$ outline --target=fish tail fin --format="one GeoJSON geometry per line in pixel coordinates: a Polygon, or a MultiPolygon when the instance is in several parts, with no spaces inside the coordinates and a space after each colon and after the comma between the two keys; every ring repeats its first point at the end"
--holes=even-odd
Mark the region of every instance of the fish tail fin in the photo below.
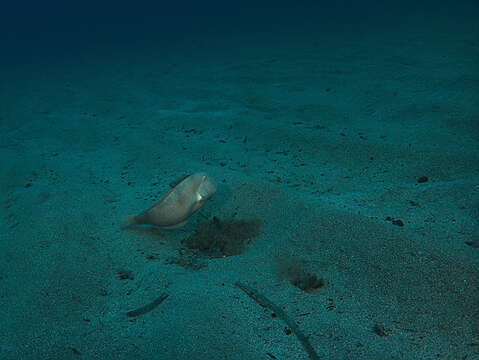
{"type": "Polygon", "coordinates": [[[132,215],[133,216],[127,216],[123,218],[120,222],[120,229],[123,230],[127,229],[132,226],[136,224],[136,217],[132,215]]]}

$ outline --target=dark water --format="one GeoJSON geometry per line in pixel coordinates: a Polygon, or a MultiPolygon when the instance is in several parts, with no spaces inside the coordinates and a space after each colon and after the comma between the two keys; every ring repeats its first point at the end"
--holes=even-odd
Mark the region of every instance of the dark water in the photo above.
{"type": "MultiPolygon", "coordinates": [[[[289,34],[313,38],[321,32],[344,32],[349,36],[356,36],[358,31],[402,27],[410,22],[418,22],[436,24],[444,18],[453,22],[467,22],[468,17],[474,17],[478,7],[475,1],[444,2],[428,1],[320,1],[177,1],[93,1],[71,2],[51,1],[39,1],[3,2],[0,17],[0,39],[2,46],[2,60],[21,61],[23,57],[50,55],[61,56],[63,52],[80,52],[89,47],[108,47],[144,41],[161,41],[165,46],[185,37],[199,39],[203,41],[260,35],[268,34],[277,41],[281,41],[281,36],[289,34]]],[[[446,23],[443,31],[448,32],[446,23]]]]}

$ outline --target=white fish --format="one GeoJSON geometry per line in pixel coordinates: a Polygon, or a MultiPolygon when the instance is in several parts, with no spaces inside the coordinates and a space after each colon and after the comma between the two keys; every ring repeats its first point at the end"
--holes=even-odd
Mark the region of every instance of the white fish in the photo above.
{"type": "Polygon", "coordinates": [[[132,226],[145,224],[168,228],[177,228],[186,224],[191,215],[200,209],[205,203],[216,191],[216,185],[205,173],[198,173],[189,176],[184,179],[174,187],[159,201],[147,210],[135,216],[127,216],[121,223],[121,228],[125,229],[132,226]]]}

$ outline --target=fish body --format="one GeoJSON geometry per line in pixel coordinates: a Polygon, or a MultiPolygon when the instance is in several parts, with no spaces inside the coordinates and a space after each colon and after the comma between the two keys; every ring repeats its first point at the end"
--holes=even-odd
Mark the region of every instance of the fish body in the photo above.
{"type": "Polygon", "coordinates": [[[216,186],[212,179],[203,173],[197,173],[192,175],[188,176],[174,187],[156,203],[147,210],[137,215],[128,217],[124,219],[121,225],[123,229],[136,225],[151,225],[168,228],[177,228],[183,226],[194,213],[199,210],[216,191],[216,186]]]}

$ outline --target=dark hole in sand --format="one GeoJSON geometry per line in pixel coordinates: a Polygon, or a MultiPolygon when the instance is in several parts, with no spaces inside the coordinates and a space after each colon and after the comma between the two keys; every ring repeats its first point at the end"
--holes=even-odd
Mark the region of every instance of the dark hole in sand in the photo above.
{"type": "Polygon", "coordinates": [[[280,278],[289,281],[294,286],[302,290],[302,291],[310,293],[318,289],[323,288],[326,284],[326,280],[307,270],[305,262],[299,259],[290,257],[276,257],[276,270],[280,278]]]}
{"type": "Polygon", "coordinates": [[[183,245],[191,250],[196,250],[200,256],[212,258],[218,258],[232,256],[241,254],[246,248],[253,238],[257,237],[261,231],[262,225],[261,221],[257,219],[251,220],[222,220],[217,217],[213,217],[213,219],[208,222],[200,224],[194,232],[192,236],[182,241],[183,245]]]}

